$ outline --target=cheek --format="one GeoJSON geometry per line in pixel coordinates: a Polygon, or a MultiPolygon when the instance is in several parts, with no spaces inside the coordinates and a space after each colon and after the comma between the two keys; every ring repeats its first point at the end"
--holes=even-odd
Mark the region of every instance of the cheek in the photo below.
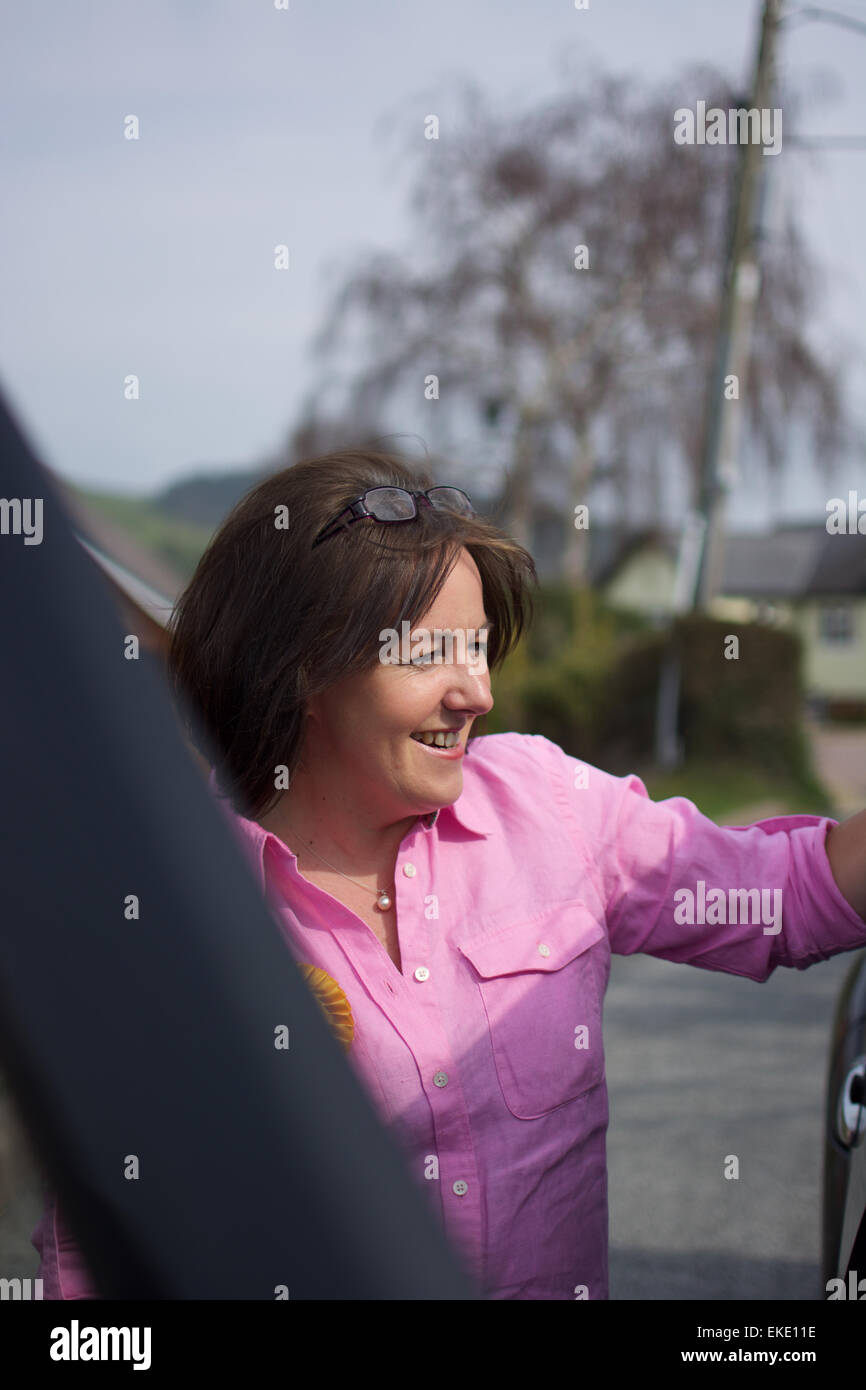
{"type": "Polygon", "coordinates": [[[380,704],[378,724],[385,738],[404,739],[415,730],[431,721],[431,713],[437,709],[437,693],[431,681],[424,681],[420,675],[410,676],[394,684],[380,704]]]}

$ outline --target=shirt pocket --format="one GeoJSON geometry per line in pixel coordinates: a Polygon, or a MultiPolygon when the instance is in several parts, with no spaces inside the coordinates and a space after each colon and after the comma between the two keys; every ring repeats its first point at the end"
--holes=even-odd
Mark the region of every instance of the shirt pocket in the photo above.
{"type": "Polygon", "coordinates": [[[609,953],[605,927],[581,900],[570,900],[550,905],[535,916],[454,944],[473,968],[486,1014],[499,1084],[508,1109],[518,1118],[533,1120],[573,1101],[603,1081],[602,1004],[609,953]]]}

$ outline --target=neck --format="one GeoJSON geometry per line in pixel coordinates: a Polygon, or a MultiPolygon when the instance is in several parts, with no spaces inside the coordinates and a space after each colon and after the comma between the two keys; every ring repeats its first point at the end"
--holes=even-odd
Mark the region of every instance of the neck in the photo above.
{"type": "Polygon", "coordinates": [[[277,835],[298,856],[308,847],[347,874],[379,873],[383,866],[393,867],[400,844],[417,819],[414,814],[397,821],[377,818],[372,807],[359,808],[348,800],[344,790],[313,785],[310,777],[299,769],[290,788],[271,811],[259,820],[261,827],[277,835]]]}

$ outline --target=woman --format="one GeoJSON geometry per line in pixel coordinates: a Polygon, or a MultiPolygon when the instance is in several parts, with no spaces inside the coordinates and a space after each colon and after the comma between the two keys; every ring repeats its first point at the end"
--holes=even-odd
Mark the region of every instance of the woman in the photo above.
{"type": "MultiPolygon", "coordinates": [[[[226,812],[287,939],[348,1050],[347,1055],[483,1292],[496,1299],[607,1298],[606,1090],[600,1020],[611,952],[639,952],[765,980],[779,964],[798,968],[866,944],[866,812],[841,825],[817,816],[784,817],[737,829],[719,828],[682,797],[654,804],[636,776],[618,778],[572,759],[543,737],[508,734],[470,740],[473,724],[492,707],[490,676],[526,626],[534,568],[527,552],[472,512],[468,500],[388,455],[348,451],[299,464],[266,480],[239,503],[210,544],[173,617],[170,666],[176,690],[193,713],[194,738],[215,760],[234,809],[226,812]]],[[[47,1297],[96,1296],[80,1255],[51,1203],[36,1234],[47,1297]]]]}

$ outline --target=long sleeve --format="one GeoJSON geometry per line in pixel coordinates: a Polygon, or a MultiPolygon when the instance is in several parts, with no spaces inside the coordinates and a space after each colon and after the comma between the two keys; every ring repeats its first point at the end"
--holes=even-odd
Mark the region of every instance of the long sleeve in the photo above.
{"type": "Polygon", "coordinates": [[[682,796],[654,803],[638,776],[616,777],[569,757],[547,739],[530,736],[563,797],[574,841],[594,873],[604,907],[611,949],[618,954],[642,953],[764,981],[779,964],[800,969],[838,953],[866,947],[866,925],[838,889],[827,856],[824,839],[834,819],[805,815],[771,818],[746,827],[719,827],[682,796]]]}

